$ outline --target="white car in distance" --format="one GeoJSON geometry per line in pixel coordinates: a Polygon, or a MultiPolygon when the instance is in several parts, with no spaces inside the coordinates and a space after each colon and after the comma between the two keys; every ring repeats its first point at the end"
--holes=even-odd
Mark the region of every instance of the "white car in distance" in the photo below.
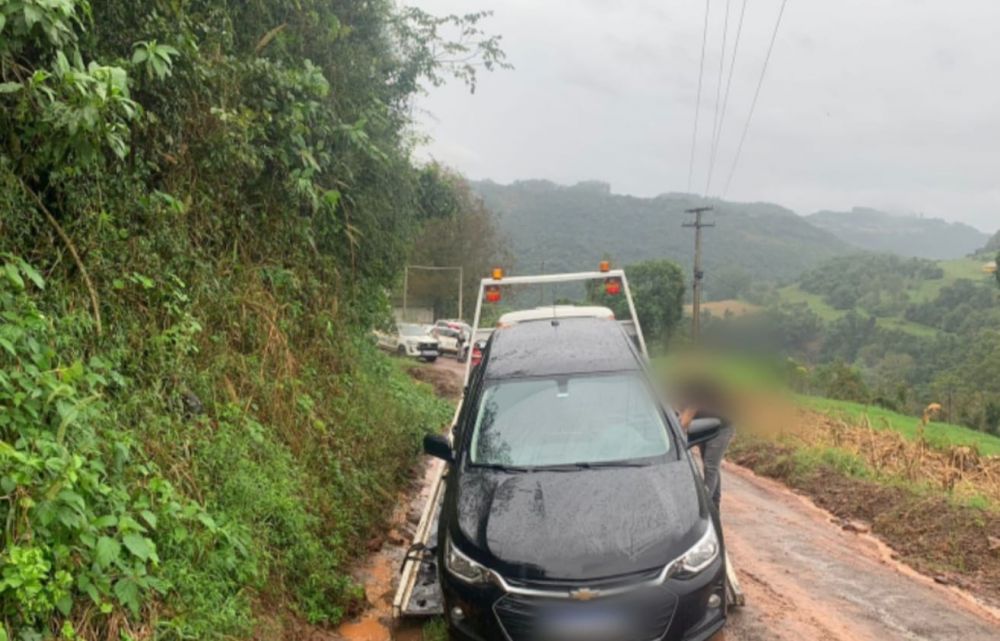
{"type": "Polygon", "coordinates": [[[428,329],[428,333],[439,341],[439,352],[454,354],[459,361],[463,361],[466,354],[471,333],[471,327],[460,321],[440,320],[428,329]]]}
{"type": "Polygon", "coordinates": [[[393,352],[401,356],[407,356],[430,362],[434,362],[440,354],[438,340],[427,333],[425,326],[411,323],[397,323],[395,334],[375,331],[379,347],[393,352]]]}

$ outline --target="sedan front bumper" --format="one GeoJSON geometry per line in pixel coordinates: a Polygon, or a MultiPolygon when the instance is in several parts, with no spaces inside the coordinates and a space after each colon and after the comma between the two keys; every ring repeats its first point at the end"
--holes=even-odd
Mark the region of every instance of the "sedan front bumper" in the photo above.
{"type": "Polygon", "coordinates": [[[510,593],[495,585],[471,586],[442,573],[446,617],[452,639],[463,641],[661,641],[707,641],[725,625],[724,561],[721,556],[703,572],[689,579],[670,579],[659,586],[639,589],[622,596],[598,598],[586,602],[510,593]],[[709,607],[709,599],[714,593],[720,597],[720,607],[709,607]]]}

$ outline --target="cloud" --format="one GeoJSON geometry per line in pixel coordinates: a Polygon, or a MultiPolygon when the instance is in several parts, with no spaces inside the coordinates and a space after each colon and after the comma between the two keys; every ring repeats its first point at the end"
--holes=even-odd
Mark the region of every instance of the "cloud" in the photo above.
{"type": "MultiPolygon", "coordinates": [[[[1000,22],[1000,4],[992,0],[968,0],[959,4],[914,0],[841,0],[832,4],[790,0],[746,146],[727,198],[776,201],[802,213],[861,205],[912,211],[967,222],[991,232],[1000,227],[1000,198],[996,184],[1000,158],[1000,83],[992,82],[1000,55],[994,27],[1000,22]]],[[[567,183],[592,178],[610,182],[616,192],[646,195],[687,189],[704,5],[699,2],[583,0],[416,0],[417,4],[435,13],[495,10],[487,29],[503,34],[503,46],[517,70],[483,76],[474,97],[455,84],[431,90],[418,106],[433,116],[417,114],[421,127],[433,140],[421,151],[476,177],[502,181],[540,177],[567,183]]],[[[729,171],[781,0],[750,0],[710,193],[717,196],[729,171]]],[[[715,111],[724,0],[713,0],[693,189],[704,190],[715,111]]],[[[731,44],[741,1],[731,0],[731,44]]]]}

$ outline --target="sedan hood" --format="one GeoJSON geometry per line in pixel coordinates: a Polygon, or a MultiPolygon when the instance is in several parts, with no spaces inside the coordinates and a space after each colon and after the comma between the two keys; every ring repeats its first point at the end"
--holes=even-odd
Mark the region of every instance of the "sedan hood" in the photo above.
{"type": "Polygon", "coordinates": [[[513,473],[468,467],[460,476],[456,500],[460,535],[474,550],[477,558],[510,579],[583,581],[615,577],[662,567],[688,550],[702,534],[700,524],[707,515],[699,497],[690,463],[685,460],[649,466],[513,473]]]}

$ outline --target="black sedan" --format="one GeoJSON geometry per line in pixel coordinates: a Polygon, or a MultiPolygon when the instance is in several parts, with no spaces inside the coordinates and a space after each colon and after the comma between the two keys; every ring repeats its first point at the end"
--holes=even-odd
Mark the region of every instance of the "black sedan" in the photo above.
{"type": "Polygon", "coordinates": [[[438,564],[450,637],[466,641],[704,641],[723,628],[726,611],[724,552],[721,528],[688,451],[689,445],[711,438],[718,428],[708,424],[685,437],[673,412],[658,400],[646,373],[643,359],[615,320],[580,318],[530,322],[495,331],[470,382],[451,444],[444,437],[427,437],[425,450],[450,462],[438,531],[438,564]]]}

